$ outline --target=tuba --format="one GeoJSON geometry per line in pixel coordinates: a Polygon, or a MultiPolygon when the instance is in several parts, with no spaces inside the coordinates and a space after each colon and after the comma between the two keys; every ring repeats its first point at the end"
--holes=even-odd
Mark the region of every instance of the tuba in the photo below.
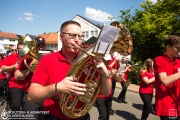
{"type": "MultiPolygon", "coordinates": [[[[99,76],[95,75],[97,70],[96,69],[91,61],[91,57],[86,54],[91,52],[97,56],[97,57],[105,55],[105,54],[109,49],[109,53],[111,51],[117,51],[123,54],[123,55],[127,55],[131,53],[132,49],[132,40],[129,32],[123,25],[122,29],[121,27],[116,27],[116,29],[118,28],[119,30],[116,36],[113,36],[114,38],[112,46],[108,45],[108,47],[101,51],[106,51],[102,54],[98,53],[99,48],[101,48],[100,46],[100,42],[97,41],[96,44],[93,45],[86,50],[82,50],[84,51],[75,61],[71,67],[67,75],[68,76],[73,76],[77,78],[77,82],[81,83],[86,84],[86,91],[84,95],[78,95],[76,96],[63,93],[60,96],[59,102],[61,110],[67,118],[75,119],[79,118],[83,116],[91,109],[95,102],[99,93],[100,93],[101,84],[101,80],[99,80],[100,76],[100,73],[99,76]],[[81,79],[84,78],[83,80],[81,79]]],[[[103,32],[103,28],[98,38],[99,41],[101,39],[101,35],[105,37],[102,39],[107,39],[107,38],[109,34],[107,32],[103,32]]]]}

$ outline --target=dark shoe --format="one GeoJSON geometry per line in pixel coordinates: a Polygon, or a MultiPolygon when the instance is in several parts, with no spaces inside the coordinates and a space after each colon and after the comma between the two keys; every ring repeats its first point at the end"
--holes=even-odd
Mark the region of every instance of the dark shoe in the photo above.
{"type": "Polygon", "coordinates": [[[151,114],[154,114],[155,116],[155,110],[151,110],[151,114]]]}
{"type": "Polygon", "coordinates": [[[128,103],[124,100],[121,100],[121,102],[126,104],[128,103]]]}
{"type": "Polygon", "coordinates": [[[122,103],[122,99],[117,98],[119,99],[117,101],[120,103],[122,103]]]}
{"type": "Polygon", "coordinates": [[[9,111],[10,109],[10,105],[11,104],[7,103],[5,110],[9,111]]]}
{"type": "Polygon", "coordinates": [[[114,115],[115,112],[111,107],[110,111],[110,115],[114,115]]]}

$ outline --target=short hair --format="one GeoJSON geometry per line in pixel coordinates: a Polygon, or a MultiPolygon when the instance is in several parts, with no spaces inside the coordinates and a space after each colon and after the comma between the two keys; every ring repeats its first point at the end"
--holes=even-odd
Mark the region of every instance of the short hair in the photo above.
{"type": "Polygon", "coordinates": [[[180,44],[180,37],[176,35],[172,35],[168,36],[168,37],[164,39],[164,46],[166,47],[168,45],[172,47],[172,46],[176,44],[180,44]]]}
{"type": "Polygon", "coordinates": [[[76,25],[80,27],[82,26],[77,22],[75,21],[68,21],[64,22],[61,26],[60,30],[62,33],[62,31],[67,25],[72,24],[76,25]]]}

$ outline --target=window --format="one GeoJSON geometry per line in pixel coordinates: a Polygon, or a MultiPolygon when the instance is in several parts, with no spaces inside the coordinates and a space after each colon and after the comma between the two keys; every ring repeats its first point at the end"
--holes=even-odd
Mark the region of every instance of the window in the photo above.
{"type": "Polygon", "coordinates": [[[88,31],[86,31],[86,36],[84,37],[88,38],[89,34],[88,35],[88,31]]]}
{"type": "Polygon", "coordinates": [[[91,36],[94,36],[94,31],[91,31],[91,36]]]}
{"type": "Polygon", "coordinates": [[[15,42],[15,40],[11,39],[9,41],[15,42]]]}
{"type": "Polygon", "coordinates": [[[98,31],[96,29],[95,33],[95,37],[99,36],[98,35],[98,31]]]}

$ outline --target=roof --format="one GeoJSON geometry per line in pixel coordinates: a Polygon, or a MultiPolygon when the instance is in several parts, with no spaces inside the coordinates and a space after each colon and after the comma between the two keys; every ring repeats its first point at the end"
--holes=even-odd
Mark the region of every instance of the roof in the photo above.
{"type": "Polygon", "coordinates": [[[92,37],[88,39],[88,40],[83,43],[84,44],[94,44],[97,40],[97,38],[93,36],[92,37]]]}
{"type": "Polygon", "coordinates": [[[27,34],[32,40],[36,38],[36,36],[34,35],[27,34]]]}
{"type": "Polygon", "coordinates": [[[78,16],[87,21],[99,28],[101,29],[101,27],[105,24],[100,22],[84,17],[83,17],[77,14],[77,16],[78,16]]]}
{"type": "Polygon", "coordinates": [[[41,37],[45,39],[51,34],[40,34],[36,37],[41,37]]]}
{"type": "Polygon", "coordinates": [[[0,32],[0,38],[6,38],[13,39],[17,39],[19,38],[15,35],[17,34],[5,32],[0,32]]]}
{"type": "Polygon", "coordinates": [[[48,44],[58,44],[58,33],[52,33],[50,34],[39,34],[38,37],[43,37],[45,39],[45,43],[48,44]]]}

